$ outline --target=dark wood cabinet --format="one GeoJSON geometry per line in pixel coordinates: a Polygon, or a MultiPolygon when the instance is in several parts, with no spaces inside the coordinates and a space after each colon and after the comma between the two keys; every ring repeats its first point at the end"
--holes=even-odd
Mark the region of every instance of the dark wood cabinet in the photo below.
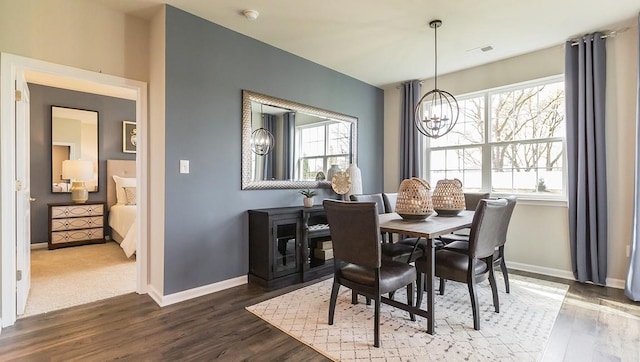
{"type": "Polygon", "coordinates": [[[323,207],[319,205],[310,208],[296,207],[273,208],[249,210],[249,282],[257,284],[268,290],[272,290],[289,285],[314,279],[331,273],[333,269],[333,260],[315,256],[314,249],[319,248],[322,242],[330,240],[330,233],[323,207]]]}

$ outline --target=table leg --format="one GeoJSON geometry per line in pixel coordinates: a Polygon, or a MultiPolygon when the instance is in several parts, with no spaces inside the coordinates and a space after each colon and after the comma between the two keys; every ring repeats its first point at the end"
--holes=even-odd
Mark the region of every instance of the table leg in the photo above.
{"type": "Polygon", "coordinates": [[[427,330],[428,334],[434,334],[434,286],[435,264],[435,260],[433,239],[428,238],[426,251],[427,255],[427,263],[428,267],[426,273],[426,282],[427,304],[428,323],[427,330]]]}

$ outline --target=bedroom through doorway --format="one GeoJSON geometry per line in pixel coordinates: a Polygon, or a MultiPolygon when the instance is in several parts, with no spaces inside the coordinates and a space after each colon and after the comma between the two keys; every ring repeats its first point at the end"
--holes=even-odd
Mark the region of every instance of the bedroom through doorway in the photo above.
{"type": "Polygon", "coordinates": [[[115,212],[115,184],[112,178],[111,161],[127,167],[116,174],[130,176],[128,186],[135,190],[136,154],[125,151],[122,138],[124,122],[136,122],[136,101],[108,94],[94,94],[91,89],[84,90],[66,89],[60,84],[42,84],[38,77],[32,77],[27,81],[30,97],[30,109],[31,199],[31,245],[37,247],[31,251],[31,285],[24,312],[20,318],[88,303],[136,291],[135,225],[137,210],[134,193],[131,205],[126,205],[128,200],[118,200],[118,208],[127,209],[125,214],[115,212]],[[74,203],[71,199],[69,177],[65,175],[66,160],[92,160],[95,180],[86,203],[74,203]],[[69,240],[97,239],[107,239],[105,244],[69,240]],[[131,229],[131,235],[125,245],[123,236],[131,229]],[[42,160],[52,159],[48,167],[42,160]]]}
{"type": "MultiPolygon", "coordinates": [[[[2,128],[7,129],[31,123],[27,114],[26,118],[17,112],[17,104],[21,102],[19,92],[13,87],[21,77],[28,83],[97,95],[128,99],[133,102],[133,115],[120,120],[118,132],[122,138],[121,121],[137,121],[138,151],[130,160],[140,172],[135,182],[138,205],[134,217],[142,222],[132,226],[137,256],[127,258],[118,244],[110,240],[103,244],[70,246],[48,251],[44,242],[48,236],[35,239],[23,231],[31,228],[21,228],[16,221],[24,214],[18,211],[16,198],[23,196],[5,187],[17,180],[34,180],[34,175],[22,179],[10,165],[22,164],[30,165],[30,169],[47,167],[47,193],[53,192],[51,169],[52,150],[45,156],[39,155],[40,165],[29,162],[30,155],[33,151],[31,134],[27,127],[26,137],[18,137],[8,132],[2,133],[2,143],[18,151],[2,163],[2,237],[1,242],[3,259],[2,268],[2,312],[1,319],[3,328],[12,325],[23,312],[30,298],[37,294],[37,289],[54,291],[62,289],[71,293],[60,297],[68,304],[62,305],[55,301],[56,297],[49,293],[42,304],[47,305],[45,309],[31,308],[26,315],[33,315],[56,309],[131,292],[146,293],[148,280],[147,269],[147,232],[145,223],[147,219],[146,152],[142,147],[146,145],[147,99],[146,83],[23,57],[2,53],[2,88],[7,91],[2,94],[2,128]],[[38,259],[44,259],[48,269],[42,273],[49,279],[48,287],[41,288],[30,277],[38,278],[38,259]],[[53,276],[60,276],[65,273],[76,275],[58,284],[50,283],[53,276]],[[83,282],[94,288],[90,290],[78,288],[83,282]],[[97,293],[97,286],[107,293],[97,293]],[[31,239],[36,243],[31,251],[31,239]],[[14,109],[13,88],[16,92],[14,109]],[[120,284],[119,277],[127,280],[120,284]],[[26,289],[21,287],[26,279],[26,289]],[[29,292],[32,282],[35,288],[29,292]],[[30,269],[32,260],[35,268],[30,269]],[[21,155],[26,152],[26,159],[21,155]],[[88,294],[91,300],[85,299],[88,294]]],[[[51,124],[47,123],[44,132],[33,136],[42,138],[51,149],[51,136],[43,137],[44,133],[51,135],[51,124]]],[[[103,202],[106,214],[106,194],[94,194],[87,204],[103,202]]],[[[99,172],[106,174],[106,157],[117,158],[100,153],[99,160],[105,162],[99,172]]],[[[39,199],[26,193],[27,204],[35,204],[39,199]]],[[[104,235],[109,236],[108,221],[104,221],[104,235]]],[[[45,226],[35,227],[47,233],[48,217],[45,226]]],[[[48,208],[52,202],[45,199],[41,200],[48,208]]],[[[40,117],[42,121],[51,122],[51,117],[40,117]]],[[[106,180],[99,187],[106,191],[106,180]]],[[[62,203],[72,203],[70,196],[62,203]]],[[[54,204],[62,201],[53,199],[54,204]]],[[[58,102],[52,101],[51,106],[58,102]]]]}

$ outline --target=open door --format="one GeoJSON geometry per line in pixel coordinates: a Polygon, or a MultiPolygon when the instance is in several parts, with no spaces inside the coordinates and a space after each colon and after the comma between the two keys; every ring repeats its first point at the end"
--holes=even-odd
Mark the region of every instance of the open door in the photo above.
{"type": "Polygon", "coordinates": [[[15,122],[16,142],[15,146],[16,158],[16,252],[17,307],[16,311],[18,316],[24,313],[30,288],[30,245],[31,241],[30,226],[31,217],[30,212],[30,202],[34,201],[30,196],[30,147],[29,142],[30,118],[29,90],[23,72],[19,72],[16,81],[15,103],[16,115],[15,122]]]}

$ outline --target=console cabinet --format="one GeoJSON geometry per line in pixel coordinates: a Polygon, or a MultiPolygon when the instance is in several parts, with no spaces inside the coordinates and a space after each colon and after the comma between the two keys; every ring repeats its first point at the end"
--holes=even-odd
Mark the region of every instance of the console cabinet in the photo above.
{"type": "Polygon", "coordinates": [[[314,249],[318,248],[321,242],[330,240],[330,232],[323,207],[319,205],[310,208],[296,207],[273,208],[249,210],[249,282],[257,284],[268,290],[272,290],[297,283],[308,281],[332,273],[333,267],[333,260],[318,259],[314,253],[314,249]]]}
{"type": "Polygon", "coordinates": [[[54,249],[66,246],[71,246],[95,243],[105,243],[104,230],[106,223],[106,208],[104,202],[87,202],[82,204],[74,203],[52,203],[48,204],[49,228],[49,234],[48,249],[54,249]]]}

